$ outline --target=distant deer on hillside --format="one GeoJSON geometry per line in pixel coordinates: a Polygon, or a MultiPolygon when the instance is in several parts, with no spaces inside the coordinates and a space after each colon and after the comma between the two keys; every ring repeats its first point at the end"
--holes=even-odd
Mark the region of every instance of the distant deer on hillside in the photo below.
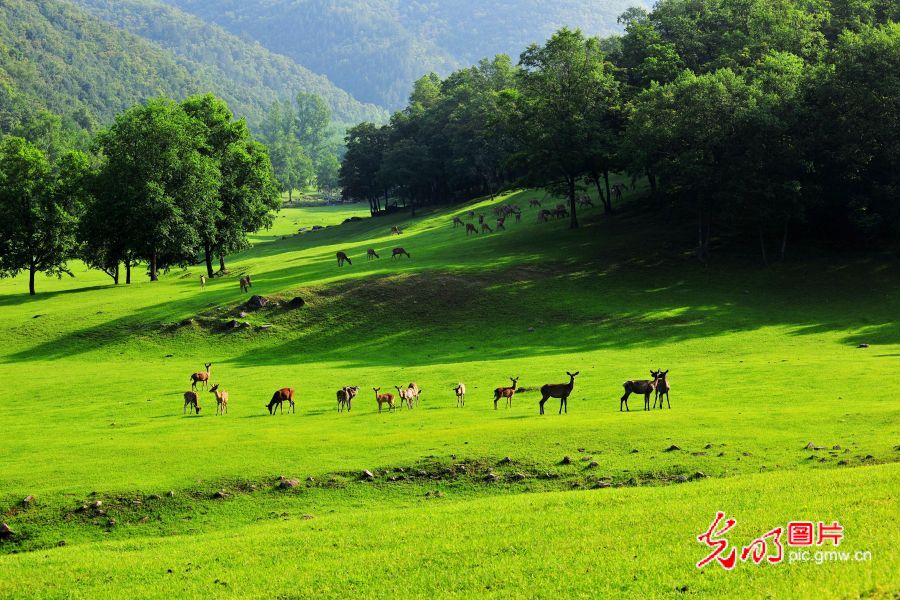
{"type": "Polygon", "coordinates": [[[404,254],[407,258],[411,258],[410,255],[404,248],[400,247],[397,247],[392,250],[392,259],[401,256],[401,258],[404,254]]]}
{"type": "Polygon", "coordinates": [[[463,226],[465,224],[459,216],[455,216],[453,219],[453,227],[455,228],[459,226],[463,226]]]}
{"type": "Polygon", "coordinates": [[[567,375],[571,378],[567,384],[545,384],[541,389],[542,398],[539,403],[540,407],[540,414],[544,415],[544,404],[548,398],[560,398],[560,407],[559,414],[562,414],[564,409],[567,414],[567,400],[573,389],[575,377],[579,375],[579,372],[571,373],[567,371],[567,375]]]}
{"type": "Polygon", "coordinates": [[[381,258],[380,257],[374,249],[370,248],[367,251],[367,260],[377,259],[381,258]]]}
{"type": "Polygon", "coordinates": [[[393,394],[387,393],[383,394],[379,394],[380,387],[373,388],[378,406],[378,412],[381,413],[383,404],[387,404],[389,411],[394,409],[395,407],[393,394]]]}
{"type": "Polygon", "coordinates": [[[197,414],[201,413],[200,412],[201,408],[199,404],[199,398],[196,392],[190,391],[184,393],[184,402],[183,415],[186,411],[189,407],[197,414]]]}
{"type": "Polygon", "coordinates": [[[501,218],[498,218],[496,223],[496,227],[497,231],[504,230],[505,230],[505,217],[501,218]]]}
{"type": "Polygon", "coordinates": [[[337,251],[336,255],[338,267],[342,267],[345,262],[352,265],[352,262],[346,253],[342,251],[337,251]]]}
{"type": "Polygon", "coordinates": [[[654,403],[653,407],[656,408],[656,401],[659,400],[659,408],[663,409],[662,401],[664,396],[667,403],[668,408],[672,408],[669,401],[669,392],[671,387],[667,379],[668,370],[664,371],[660,370],[656,372],[656,383],[654,403]]]}
{"type": "Polygon", "coordinates": [[[240,289],[242,293],[248,292],[251,285],[250,282],[249,276],[241,276],[239,280],[240,289]]]}
{"type": "Polygon", "coordinates": [[[499,387],[494,390],[494,407],[496,411],[498,407],[498,402],[500,398],[506,398],[506,407],[509,408],[512,406],[512,398],[516,391],[519,377],[515,378],[510,378],[512,385],[511,387],[499,387]]]}
{"type": "Polygon", "coordinates": [[[460,382],[453,388],[455,392],[457,399],[457,407],[464,407],[465,401],[466,388],[464,384],[460,382]]]}
{"type": "Polygon", "coordinates": [[[403,232],[402,228],[398,226],[392,226],[391,229],[391,234],[394,235],[401,235],[403,232]]]}
{"type": "Polygon", "coordinates": [[[276,391],[267,406],[270,415],[274,415],[276,407],[281,409],[281,414],[283,414],[283,402],[286,401],[289,403],[290,411],[295,413],[294,392],[294,388],[283,388],[276,391]]]}
{"type": "Polygon", "coordinates": [[[229,395],[227,391],[218,391],[219,387],[219,384],[214,384],[209,390],[210,393],[214,394],[217,404],[216,415],[223,415],[227,413],[229,395]]]}
{"type": "Polygon", "coordinates": [[[467,238],[470,233],[473,234],[478,234],[478,232],[474,224],[470,223],[466,223],[466,232],[467,238]]]}
{"type": "Polygon", "coordinates": [[[623,385],[625,392],[620,401],[620,413],[624,404],[625,411],[630,411],[627,401],[629,396],[633,393],[641,395],[644,395],[644,410],[650,410],[650,404],[649,400],[650,396],[656,390],[658,372],[650,371],[653,380],[629,380],[624,382],[623,385]]]}
{"type": "Polygon", "coordinates": [[[197,372],[191,375],[190,379],[192,383],[192,390],[197,391],[197,383],[202,383],[205,389],[207,388],[211,372],[212,363],[205,363],[205,372],[197,372]]]}
{"type": "Polygon", "coordinates": [[[487,232],[489,233],[493,233],[493,231],[489,226],[487,223],[482,223],[481,226],[481,232],[483,233],[487,232]]]}
{"type": "Polygon", "coordinates": [[[201,274],[200,277],[200,285],[201,289],[204,289],[207,281],[206,276],[201,274]]]}

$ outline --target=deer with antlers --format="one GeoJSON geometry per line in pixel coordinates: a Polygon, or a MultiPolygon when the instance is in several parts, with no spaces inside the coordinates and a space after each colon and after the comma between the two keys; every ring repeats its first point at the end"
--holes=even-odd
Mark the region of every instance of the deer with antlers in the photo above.
{"type": "Polygon", "coordinates": [[[625,391],[624,395],[620,398],[620,413],[624,404],[625,411],[630,411],[628,404],[628,398],[632,393],[640,395],[644,395],[644,410],[650,411],[650,404],[649,400],[650,396],[656,389],[658,376],[658,372],[651,370],[650,372],[653,379],[649,380],[628,380],[623,383],[623,387],[625,391]]]}
{"type": "Polygon", "coordinates": [[[382,412],[382,408],[383,404],[388,404],[388,410],[394,410],[395,406],[394,399],[394,395],[389,393],[379,394],[381,387],[376,387],[372,389],[375,393],[376,400],[378,404],[378,413],[382,412]]]}
{"type": "Polygon", "coordinates": [[[464,384],[460,381],[453,389],[456,395],[457,399],[457,407],[464,407],[465,401],[466,388],[464,384]]]}
{"type": "Polygon", "coordinates": [[[564,409],[567,415],[567,400],[573,389],[575,377],[579,375],[579,372],[572,373],[567,371],[566,373],[570,378],[569,382],[564,384],[545,384],[541,389],[542,398],[539,403],[540,407],[540,414],[544,415],[544,403],[550,398],[560,398],[560,407],[559,414],[562,414],[564,409]]]}
{"type": "Polygon", "coordinates": [[[401,247],[397,247],[392,250],[392,258],[402,257],[404,254],[407,258],[411,258],[409,253],[405,249],[401,247]]]}
{"type": "Polygon", "coordinates": [[[510,378],[512,385],[511,387],[499,387],[494,390],[494,407],[496,411],[498,407],[498,402],[500,398],[506,398],[506,407],[510,408],[512,404],[512,399],[516,391],[519,377],[515,378],[510,378]]]}
{"type": "Polygon", "coordinates": [[[199,398],[197,393],[193,391],[189,391],[184,393],[184,402],[183,415],[185,412],[189,407],[197,414],[201,413],[200,412],[201,408],[199,404],[199,398]]]}
{"type": "Polygon", "coordinates": [[[662,409],[663,405],[662,401],[664,396],[669,409],[671,406],[669,400],[669,392],[671,387],[667,379],[668,370],[663,371],[661,369],[656,372],[655,380],[656,379],[655,395],[653,408],[655,408],[657,400],[659,400],[659,408],[662,409]]]}
{"type": "Polygon", "coordinates": [[[369,248],[367,251],[367,260],[377,259],[381,258],[380,257],[375,250],[376,249],[369,248]]]}
{"type": "Polygon", "coordinates": [[[288,401],[290,412],[295,412],[294,392],[295,394],[294,388],[283,388],[276,391],[270,401],[266,406],[270,415],[274,415],[276,407],[281,409],[281,413],[283,416],[283,402],[288,401]]]}
{"type": "Polygon", "coordinates": [[[337,251],[336,255],[338,267],[342,267],[345,262],[352,265],[352,262],[346,253],[342,251],[337,251]]]}
{"type": "Polygon", "coordinates": [[[229,395],[227,391],[219,391],[219,384],[214,384],[209,390],[210,393],[214,394],[217,404],[216,416],[227,414],[229,395]]]}
{"type": "Polygon", "coordinates": [[[197,384],[202,383],[205,390],[208,386],[211,370],[212,363],[205,363],[205,372],[197,372],[192,374],[190,378],[192,383],[192,390],[197,391],[197,384]]]}

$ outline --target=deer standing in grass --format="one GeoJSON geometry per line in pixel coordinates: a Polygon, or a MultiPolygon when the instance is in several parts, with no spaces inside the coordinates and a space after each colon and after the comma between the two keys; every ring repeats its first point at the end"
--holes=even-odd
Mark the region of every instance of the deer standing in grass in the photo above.
{"type": "Polygon", "coordinates": [[[212,363],[205,363],[206,372],[198,372],[191,375],[192,386],[192,390],[197,391],[197,383],[202,383],[205,390],[208,386],[209,380],[211,372],[212,363]]]}
{"type": "Polygon", "coordinates": [[[184,404],[183,413],[184,415],[189,406],[193,410],[194,410],[196,414],[200,413],[201,408],[199,404],[199,398],[196,392],[189,391],[184,393],[184,404]]]}
{"type": "Polygon", "coordinates": [[[387,404],[389,411],[395,409],[394,395],[389,393],[379,394],[381,387],[377,387],[372,389],[375,393],[376,400],[378,404],[378,413],[382,412],[382,408],[383,404],[387,404]]]}
{"type": "Polygon", "coordinates": [[[407,388],[407,396],[413,400],[417,406],[420,399],[420,395],[422,391],[416,382],[411,382],[407,388]]]}
{"type": "Polygon", "coordinates": [[[482,223],[481,226],[481,231],[482,233],[486,232],[493,233],[493,231],[489,226],[487,223],[482,223]]]}
{"type": "Polygon", "coordinates": [[[650,406],[649,399],[651,394],[656,390],[658,373],[651,370],[652,380],[629,380],[624,382],[623,385],[625,392],[620,401],[620,411],[621,413],[623,404],[626,411],[630,411],[627,401],[629,396],[633,393],[641,395],[644,395],[644,410],[650,410],[650,406]]]}
{"type": "Polygon", "coordinates": [[[663,407],[662,401],[664,396],[669,409],[671,406],[669,400],[669,392],[671,387],[667,379],[668,370],[664,371],[660,370],[656,372],[656,383],[654,403],[653,407],[656,408],[656,401],[659,400],[659,408],[662,409],[663,407]]]}
{"type": "Polygon", "coordinates": [[[205,288],[206,284],[207,281],[206,276],[201,274],[200,277],[200,288],[203,289],[205,288]]]}
{"type": "Polygon", "coordinates": [[[375,250],[371,248],[367,250],[367,260],[375,259],[379,259],[380,257],[375,250]]]}
{"type": "Polygon", "coordinates": [[[515,378],[510,378],[512,385],[511,387],[499,387],[494,390],[494,407],[496,411],[498,407],[498,402],[500,398],[506,398],[506,407],[510,408],[512,404],[512,399],[516,391],[519,377],[515,378]]]}
{"type": "Polygon", "coordinates": [[[346,253],[342,251],[337,251],[336,255],[338,267],[342,267],[345,262],[352,265],[352,262],[346,253]]]}
{"type": "Polygon", "coordinates": [[[397,247],[392,250],[392,259],[401,256],[401,258],[404,254],[407,258],[411,258],[409,253],[403,248],[401,247],[397,247]]]}
{"type": "Polygon", "coordinates": [[[475,226],[471,223],[467,223],[466,226],[466,232],[467,238],[470,233],[478,235],[478,232],[475,226]]]}
{"type": "Polygon", "coordinates": [[[214,384],[209,390],[210,393],[214,394],[217,404],[216,415],[223,415],[227,413],[229,395],[227,391],[218,391],[219,384],[214,384]]]}
{"type": "Polygon", "coordinates": [[[533,199],[529,201],[529,207],[536,207],[540,208],[542,205],[540,201],[535,199],[533,199]]]}
{"type": "Polygon", "coordinates": [[[516,223],[520,223],[522,218],[522,213],[520,209],[516,208],[514,212],[515,217],[515,221],[516,223]]]}
{"type": "Polygon", "coordinates": [[[453,388],[457,398],[457,407],[464,407],[465,401],[466,387],[461,381],[457,386],[453,388]]]}
{"type": "Polygon", "coordinates": [[[410,390],[402,388],[399,386],[394,386],[397,391],[400,402],[401,407],[406,404],[408,409],[412,409],[414,397],[410,390]]]}
{"type": "Polygon", "coordinates": [[[496,226],[497,231],[504,230],[505,230],[505,217],[503,217],[497,219],[496,226]]]}
{"type": "Polygon", "coordinates": [[[360,388],[356,386],[346,386],[338,390],[336,394],[338,406],[338,411],[342,413],[345,408],[349,412],[352,408],[352,400],[357,394],[360,388]]]}
{"type": "Polygon", "coordinates": [[[250,287],[249,277],[245,276],[241,276],[239,280],[240,289],[242,293],[248,292],[250,287]]]}
{"type": "Polygon", "coordinates": [[[455,228],[459,226],[463,226],[465,224],[459,216],[455,216],[453,219],[453,227],[455,228]]]}
{"type": "Polygon", "coordinates": [[[391,230],[391,234],[394,235],[400,235],[404,232],[403,231],[399,226],[392,226],[391,230]]]}
{"type": "Polygon", "coordinates": [[[295,413],[294,390],[293,388],[283,388],[276,391],[267,406],[270,415],[274,415],[276,407],[281,409],[281,414],[283,414],[283,402],[286,401],[289,403],[290,411],[295,413]]]}
{"type": "Polygon", "coordinates": [[[560,407],[559,414],[562,414],[564,409],[567,415],[567,400],[573,389],[575,377],[579,375],[579,372],[571,373],[567,371],[567,375],[571,378],[567,384],[545,384],[541,389],[542,398],[539,403],[540,407],[540,414],[544,415],[544,404],[548,398],[560,398],[560,407]]]}

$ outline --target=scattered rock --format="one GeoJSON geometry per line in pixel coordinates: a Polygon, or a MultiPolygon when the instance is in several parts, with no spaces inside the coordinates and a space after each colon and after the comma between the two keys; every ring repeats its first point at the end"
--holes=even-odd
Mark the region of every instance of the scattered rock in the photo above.
{"type": "Polygon", "coordinates": [[[5,523],[0,523],[0,539],[9,539],[13,537],[14,533],[9,526],[5,523]]]}
{"type": "Polygon", "coordinates": [[[306,480],[307,482],[311,482],[312,483],[316,481],[314,477],[312,476],[308,476],[306,480]]]}
{"type": "Polygon", "coordinates": [[[66,546],[66,541],[64,540],[59,540],[56,545],[58,546],[56,547],[61,547],[66,546]]]}
{"type": "Polygon", "coordinates": [[[248,313],[245,311],[241,311],[239,314],[240,318],[245,318],[249,317],[249,313],[248,313]]]}
{"type": "Polygon", "coordinates": [[[873,455],[869,454],[864,457],[864,460],[874,460],[875,457],[873,455]]]}
{"type": "Polygon", "coordinates": [[[488,473],[484,478],[485,481],[491,483],[497,482],[499,480],[499,476],[494,473],[488,473]]]}
{"type": "Polygon", "coordinates": [[[860,343],[857,347],[857,348],[864,349],[869,347],[869,344],[865,343],[860,343]]]}
{"type": "Polygon", "coordinates": [[[180,322],[180,326],[187,326],[191,325],[195,323],[195,321],[193,318],[189,318],[180,322]]]}
{"type": "Polygon", "coordinates": [[[579,448],[576,450],[580,453],[584,453],[585,452],[585,448],[579,448]]]}
{"type": "Polygon", "coordinates": [[[595,468],[599,466],[599,463],[596,461],[592,461],[588,464],[588,468],[595,468]]]}
{"type": "Polygon", "coordinates": [[[752,456],[752,454],[748,452],[742,452],[742,456],[748,457],[752,456]]]}
{"type": "Polygon", "coordinates": [[[223,499],[228,497],[228,494],[223,490],[219,490],[213,494],[213,498],[218,499],[223,499]]]}
{"type": "Polygon", "coordinates": [[[115,527],[117,524],[117,523],[116,519],[112,518],[110,518],[107,523],[107,526],[111,528],[111,527],[115,527]]]}
{"type": "Polygon", "coordinates": [[[175,496],[175,492],[174,490],[170,490],[167,494],[168,497],[173,497],[175,496]]]}
{"type": "Polygon", "coordinates": [[[262,308],[269,304],[268,298],[258,295],[254,295],[249,299],[245,305],[249,309],[254,310],[262,308]]]}
{"type": "Polygon", "coordinates": [[[688,479],[685,475],[681,474],[676,476],[675,479],[676,482],[683,483],[688,481],[688,479]]]}
{"type": "Polygon", "coordinates": [[[706,456],[707,454],[707,453],[702,451],[699,451],[695,452],[690,453],[694,456],[706,456]]]}
{"type": "Polygon", "coordinates": [[[568,456],[564,456],[562,460],[561,459],[561,464],[566,465],[568,465],[572,463],[572,459],[568,456]]]}
{"type": "Polygon", "coordinates": [[[300,485],[299,480],[295,479],[282,479],[279,484],[280,487],[286,489],[290,488],[294,488],[300,485]]]}
{"type": "Polygon", "coordinates": [[[311,520],[315,518],[313,515],[305,514],[300,517],[304,520],[311,520]]]}
{"type": "Polygon", "coordinates": [[[825,448],[814,444],[810,441],[805,447],[805,449],[812,450],[822,450],[825,448]]]}
{"type": "Polygon", "coordinates": [[[842,466],[847,465],[850,463],[846,460],[839,460],[837,464],[842,466]]]}
{"type": "Polygon", "coordinates": [[[832,450],[841,450],[841,446],[839,445],[833,445],[832,448],[832,450]]]}
{"type": "Polygon", "coordinates": [[[721,457],[725,456],[725,453],[723,452],[721,452],[717,454],[717,457],[721,457]]]}
{"type": "Polygon", "coordinates": [[[512,461],[512,459],[508,456],[506,456],[497,463],[501,465],[507,464],[510,464],[512,461]]]}
{"type": "Polygon", "coordinates": [[[672,445],[663,451],[667,452],[678,451],[682,449],[678,446],[674,444],[672,444],[672,445]]]}
{"type": "Polygon", "coordinates": [[[33,495],[28,495],[22,500],[22,504],[26,506],[34,503],[35,499],[33,495]]]}
{"type": "Polygon", "coordinates": [[[533,327],[529,327],[528,330],[528,332],[534,332],[535,330],[535,328],[533,327]]]}
{"type": "Polygon", "coordinates": [[[303,298],[299,297],[295,297],[287,303],[288,307],[293,308],[300,308],[304,306],[306,302],[303,298]]]}
{"type": "Polygon", "coordinates": [[[361,475],[364,479],[366,479],[370,481],[374,480],[375,478],[374,474],[370,471],[368,470],[364,470],[361,475]]]}
{"type": "Polygon", "coordinates": [[[703,447],[705,448],[703,449],[709,449],[713,448],[713,445],[710,443],[709,443],[703,447]]]}
{"type": "Polygon", "coordinates": [[[101,500],[96,500],[90,504],[90,508],[92,508],[96,510],[101,508],[103,504],[101,500]]]}
{"type": "Polygon", "coordinates": [[[589,455],[586,455],[580,458],[581,461],[591,461],[593,457],[589,455]]]}
{"type": "Polygon", "coordinates": [[[419,470],[416,474],[420,477],[427,477],[428,475],[428,473],[427,472],[423,470],[419,470]]]}
{"type": "Polygon", "coordinates": [[[236,320],[231,320],[225,323],[225,328],[228,329],[239,329],[241,326],[240,322],[236,320]]]}
{"type": "Polygon", "coordinates": [[[512,475],[512,479],[516,481],[521,481],[527,479],[526,475],[520,472],[518,472],[512,475]]]}
{"type": "Polygon", "coordinates": [[[594,487],[597,489],[608,488],[612,486],[609,482],[601,481],[599,483],[598,481],[594,487]]]}
{"type": "Polygon", "coordinates": [[[691,478],[693,480],[705,478],[707,477],[707,475],[701,471],[698,471],[692,475],[691,478]]]}

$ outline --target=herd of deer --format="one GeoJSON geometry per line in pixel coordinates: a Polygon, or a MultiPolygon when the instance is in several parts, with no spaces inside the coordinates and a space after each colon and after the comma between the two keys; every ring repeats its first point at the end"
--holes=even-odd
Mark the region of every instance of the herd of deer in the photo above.
{"type": "MultiPolygon", "coordinates": [[[[620,413],[623,407],[628,410],[627,398],[633,393],[645,395],[645,410],[650,410],[649,397],[655,392],[654,409],[658,401],[662,410],[664,398],[670,408],[669,395],[670,385],[667,379],[668,370],[651,371],[652,380],[629,380],[623,383],[625,393],[620,402],[620,413]]],[[[205,363],[205,371],[191,374],[192,390],[184,393],[184,404],[183,415],[189,408],[197,415],[201,409],[197,392],[198,384],[215,395],[217,403],[217,415],[227,414],[229,394],[225,391],[219,391],[218,383],[209,387],[212,363],[205,363]]],[[[407,387],[394,386],[398,393],[380,393],[381,387],[372,387],[380,413],[386,404],[388,412],[404,405],[410,410],[419,405],[422,390],[416,382],[410,382],[407,387]]],[[[541,396],[539,403],[540,415],[544,414],[544,405],[549,398],[560,399],[559,414],[567,413],[567,401],[574,388],[575,379],[580,373],[567,372],[569,379],[568,383],[546,384],[540,388],[541,396]]],[[[271,416],[278,410],[283,414],[283,402],[289,403],[289,412],[295,412],[294,388],[281,388],[275,392],[266,407],[271,416]]],[[[511,408],[514,394],[519,391],[518,382],[520,377],[510,378],[512,386],[494,388],[494,410],[498,409],[499,401],[503,399],[507,408],[511,408]]],[[[338,412],[351,411],[353,399],[357,396],[361,388],[357,386],[344,386],[336,392],[338,412]]],[[[457,398],[457,407],[465,407],[466,385],[461,382],[452,388],[457,398]]]]}

